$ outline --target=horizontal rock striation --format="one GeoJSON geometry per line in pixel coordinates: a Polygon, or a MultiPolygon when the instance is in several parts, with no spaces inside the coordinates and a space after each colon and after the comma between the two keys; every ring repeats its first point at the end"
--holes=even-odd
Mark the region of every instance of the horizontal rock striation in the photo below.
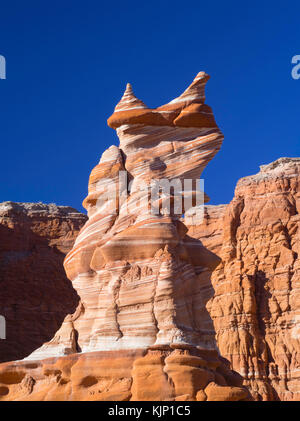
{"type": "Polygon", "coordinates": [[[0,206],[0,314],[6,318],[6,339],[0,339],[0,361],[18,360],[25,357],[38,347],[51,338],[62,322],[67,313],[73,311],[78,302],[78,297],[65,275],[63,268],[63,260],[67,252],[72,248],[75,238],[86,220],[86,216],[72,208],[64,206],[48,205],[41,203],[25,203],[3,202],[0,206]]]}
{"type": "Polygon", "coordinates": [[[258,174],[243,178],[238,182],[232,202],[228,205],[206,207],[203,223],[194,219],[193,212],[187,213],[185,222],[189,227],[189,234],[199,239],[209,249],[221,257],[222,261],[212,274],[213,296],[207,306],[214,323],[217,343],[221,355],[229,361],[232,368],[244,377],[244,384],[248,386],[254,398],[260,400],[300,400],[300,348],[299,344],[300,324],[300,273],[299,269],[300,233],[300,158],[281,158],[271,164],[262,166],[258,174]]]}

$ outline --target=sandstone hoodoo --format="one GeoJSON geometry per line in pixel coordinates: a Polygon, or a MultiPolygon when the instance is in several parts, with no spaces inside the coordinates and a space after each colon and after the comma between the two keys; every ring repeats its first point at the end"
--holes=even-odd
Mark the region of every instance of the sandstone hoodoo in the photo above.
{"type": "Polygon", "coordinates": [[[238,182],[232,202],[226,206],[206,206],[204,221],[198,221],[193,214],[195,210],[187,212],[184,223],[189,226],[189,235],[198,239],[212,251],[221,257],[222,261],[212,274],[212,297],[207,306],[214,323],[218,347],[222,356],[231,362],[231,367],[245,377],[244,383],[250,389],[254,399],[275,400],[300,400],[300,274],[299,256],[300,250],[300,158],[281,158],[271,164],[262,166],[258,174],[243,178],[238,182]]]}
{"type": "MultiPolygon", "coordinates": [[[[117,128],[117,133],[120,140],[120,148],[114,146],[105,151],[99,163],[92,171],[89,183],[89,193],[84,203],[90,218],[78,237],[72,250],[65,259],[65,269],[81,299],[72,327],[78,334],[78,346],[83,352],[139,348],[176,343],[207,347],[206,336],[197,325],[197,312],[203,311],[201,282],[195,280],[205,267],[195,268],[188,255],[188,249],[195,244],[186,234],[187,229],[181,221],[181,215],[163,214],[153,215],[148,209],[148,191],[141,189],[141,185],[148,185],[152,179],[199,179],[204,168],[220,148],[223,136],[217,126],[188,127],[176,126],[178,115],[188,114],[187,108],[193,104],[204,105],[204,88],[209,76],[201,72],[190,86],[181,96],[165,106],[155,110],[150,110],[134,96],[131,86],[127,86],[125,93],[107,123],[117,128]],[[117,206],[114,200],[101,200],[101,194],[114,191],[120,171],[126,172],[131,185],[125,201],[117,206]]],[[[71,344],[55,340],[46,345],[32,356],[64,355],[66,348],[71,348],[71,344]]],[[[59,336],[72,324],[68,321],[63,326],[59,336]]],[[[206,251],[200,245],[196,250],[200,256],[206,251]]],[[[108,199],[115,196],[107,194],[108,199]]],[[[215,265],[219,262],[216,256],[215,265]]]]}
{"type": "MultiPolygon", "coordinates": [[[[54,337],[22,362],[2,365],[0,369],[0,384],[4,399],[47,400],[242,400],[249,399],[249,391],[241,386],[242,378],[231,370],[218,355],[212,322],[205,304],[209,300],[211,271],[220,263],[219,257],[206,249],[197,238],[187,235],[187,228],[180,215],[173,210],[167,212],[164,204],[167,199],[175,199],[173,191],[160,200],[159,212],[153,214],[149,209],[148,190],[144,188],[154,180],[193,180],[195,185],[205,167],[222,145],[223,136],[216,124],[210,107],[205,104],[205,85],[209,77],[201,71],[183,94],[169,103],[152,110],[134,96],[133,88],[129,85],[107,124],[116,129],[120,141],[120,147],[113,146],[103,153],[99,163],[90,174],[88,195],[84,202],[89,218],[65,260],[65,270],[80,298],[77,310],[66,318],[54,337]],[[128,184],[125,189],[120,184],[120,172],[125,173],[128,184]],[[122,192],[115,201],[115,191],[122,192]]],[[[189,211],[185,201],[182,213],[189,211]]]]}
{"type": "Polygon", "coordinates": [[[0,314],[6,319],[6,340],[0,340],[0,361],[6,361],[24,358],[38,347],[51,338],[61,324],[65,316],[77,306],[78,297],[67,278],[64,272],[62,263],[66,253],[71,249],[76,237],[87,218],[76,210],[66,206],[47,205],[42,203],[23,203],[5,202],[0,204],[0,314]]]}

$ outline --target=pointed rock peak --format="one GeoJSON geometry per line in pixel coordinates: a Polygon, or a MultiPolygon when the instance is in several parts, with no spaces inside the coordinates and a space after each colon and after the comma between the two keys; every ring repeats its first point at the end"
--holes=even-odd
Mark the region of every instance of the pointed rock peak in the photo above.
{"type": "Polygon", "coordinates": [[[170,102],[169,104],[177,104],[184,103],[184,106],[194,103],[205,103],[205,86],[207,81],[209,80],[210,76],[203,71],[202,71],[197,74],[192,83],[181,95],[170,102]]]}
{"type": "Polygon", "coordinates": [[[126,99],[125,100],[129,98],[135,97],[132,86],[130,83],[127,83],[126,86],[126,88],[123,95],[122,99],[126,99]]]}
{"type": "Polygon", "coordinates": [[[200,80],[205,80],[205,82],[211,77],[203,71],[202,71],[198,73],[194,79],[193,83],[196,82],[198,82],[200,80]]]}
{"type": "Polygon", "coordinates": [[[115,112],[133,110],[131,109],[148,108],[144,103],[135,96],[132,87],[131,83],[127,83],[125,91],[120,101],[115,108],[115,112]]]}

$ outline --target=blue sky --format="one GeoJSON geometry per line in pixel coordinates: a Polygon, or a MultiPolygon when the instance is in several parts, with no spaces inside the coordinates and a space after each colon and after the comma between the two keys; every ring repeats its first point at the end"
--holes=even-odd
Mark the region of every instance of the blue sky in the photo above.
{"type": "Polygon", "coordinates": [[[293,80],[291,58],[300,53],[300,2],[251,1],[244,4],[239,1],[150,1],[116,1],[112,2],[64,0],[47,2],[27,0],[6,2],[1,5],[0,24],[0,54],[5,56],[7,64],[7,80],[0,80],[0,133],[1,139],[0,200],[54,203],[72,206],[82,210],[81,203],[86,195],[89,174],[107,147],[118,142],[115,132],[107,126],[106,122],[123,93],[126,82],[132,82],[135,93],[150,107],[156,107],[178,96],[201,69],[212,75],[207,87],[207,102],[213,109],[217,122],[225,136],[223,147],[204,172],[205,189],[213,204],[229,202],[233,196],[236,183],[240,177],[258,172],[259,165],[268,163],[282,156],[300,156],[300,80],[293,80]]]}

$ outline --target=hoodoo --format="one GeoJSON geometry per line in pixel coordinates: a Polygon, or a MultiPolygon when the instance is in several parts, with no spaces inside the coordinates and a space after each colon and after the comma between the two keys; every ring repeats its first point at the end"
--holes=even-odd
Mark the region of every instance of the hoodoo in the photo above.
{"type": "MultiPolygon", "coordinates": [[[[161,205],[158,213],[152,214],[147,186],[154,180],[184,181],[188,179],[197,183],[205,167],[221,147],[223,136],[216,124],[211,109],[205,103],[205,85],[209,77],[201,71],[183,94],[169,103],[155,109],[150,109],[134,95],[130,84],[107,123],[116,130],[120,141],[119,147],[113,146],[103,153],[99,163],[90,175],[88,195],[84,202],[89,218],[64,262],[66,272],[80,298],[76,312],[66,318],[52,340],[38,349],[23,362],[0,367],[0,381],[6,389],[4,399],[126,400],[249,400],[249,392],[241,386],[242,378],[227,367],[219,356],[215,342],[213,324],[206,307],[209,296],[211,271],[220,263],[219,257],[206,249],[199,240],[190,236],[180,214],[161,205]],[[125,192],[120,184],[120,172],[126,173],[128,182],[125,192]],[[13,383],[6,382],[12,372],[16,372],[13,383]],[[114,191],[119,191],[118,200],[114,200],[114,191]]],[[[172,202],[174,194],[171,189],[168,198],[172,202]]]]}

